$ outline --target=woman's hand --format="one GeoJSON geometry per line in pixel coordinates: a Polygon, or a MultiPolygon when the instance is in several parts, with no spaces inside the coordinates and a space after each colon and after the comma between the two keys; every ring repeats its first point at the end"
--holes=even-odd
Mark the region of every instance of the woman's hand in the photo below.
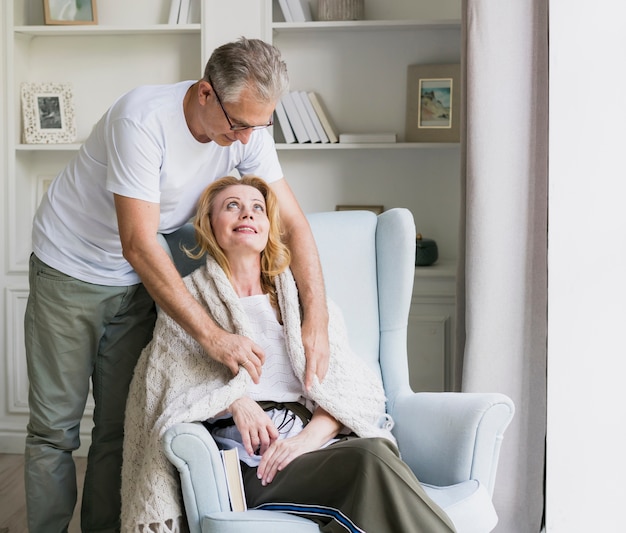
{"type": "Polygon", "coordinates": [[[338,421],[322,408],[317,407],[309,424],[296,436],[274,441],[262,455],[261,461],[257,469],[257,475],[264,486],[272,482],[278,472],[282,470],[295,459],[301,455],[320,448],[324,444],[337,435],[342,426],[338,421]]]}
{"type": "Polygon", "coordinates": [[[273,422],[267,414],[255,401],[247,397],[242,397],[232,403],[230,409],[234,422],[242,437],[243,444],[249,455],[263,455],[274,442],[278,439],[279,433],[273,422]]]}
{"type": "Polygon", "coordinates": [[[257,469],[257,475],[264,486],[272,482],[275,477],[277,472],[283,469],[295,459],[301,455],[319,448],[319,445],[306,438],[304,431],[295,436],[275,441],[263,455],[260,463],[257,469]]]}

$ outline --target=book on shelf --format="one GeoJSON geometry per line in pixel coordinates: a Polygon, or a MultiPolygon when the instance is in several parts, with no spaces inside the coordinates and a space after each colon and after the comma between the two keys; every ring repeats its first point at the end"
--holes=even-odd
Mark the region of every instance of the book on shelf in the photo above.
{"type": "Polygon", "coordinates": [[[288,6],[293,22],[307,22],[313,20],[309,0],[287,0],[288,6]]]}
{"type": "Polygon", "coordinates": [[[328,138],[330,143],[337,143],[339,140],[337,132],[335,128],[331,122],[327,113],[325,110],[320,97],[314,92],[308,92],[308,97],[321,123],[328,138]]]}
{"type": "Polygon", "coordinates": [[[395,143],[397,139],[396,137],[396,133],[392,132],[382,132],[378,133],[341,133],[339,136],[339,143],[395,143]]]}
{"type": "Polygon", "coordinates": [[[279,5],[283,15],[285,22],[294,22],[294,21],[293,17],[289,8],[288,0],[279,0],[279,5]]]}
{"type": "Polygon", "coordinates": [[[281,100],[279,100],[276,105],[275,111],[279,125],[283,135],[285,143],[290,144],[295,143],[296,139],[293,130],[286,113],[283,104],[281,100]]]}
{"type": "Polygon", "coordinates": [[[190,0],[189,7],[188,15],[186,23],[191,24],[197,24],[201,23],[201,0],[190,0]]]}
{"type": "Polygon", "coordinates": [[[168,24],[177,24],[180,10],[181,0],[171,0],[169,16],[168,20],[168,24]]]}
{"type": "Polygon", "coordinates": [[[237,448],[225,450],[220,450],[226,478],[228,493],[232,511],[238,512],[242,512],[247,510],[241,467],[239,460],[239,456],[237,448]]]}
{"type": "Polygon", "coordinates": [[[303,101],[300,95],[299,91],[292,91],[290,95],[296,107],[298,113],[301,119],[305,129],[309,138],[312,143],[317,143],[322,142],[315,128],[303,101]]]}
{"type": "Polygon", "coordinates": [[[168,20],[168,24],[196,24],[201,22],[201,0],[171,0],[168,20]]]}
{"type": "Polygon", "coordinates": [[[312,123],[317,135],[322,143],[329,143],[329,139],[313,106],[310,100],[306,91],[298,91],[297,93],[299,96],[312,123]]]}
{"type": "Polygon", "coordinates": [[[298,143],[306,143],[311,141],[298,112],[296,105],[291,93],[287,93],[282,97],[282,102],[290,124],[293,130],[295,136],[298,143]]]}
{"type": "Polygon", "coordinates": [[[190,0],[180,0],[180,7],[178,17],[178,24],[186,24],[188,19],[190,3],[190,0]]]}

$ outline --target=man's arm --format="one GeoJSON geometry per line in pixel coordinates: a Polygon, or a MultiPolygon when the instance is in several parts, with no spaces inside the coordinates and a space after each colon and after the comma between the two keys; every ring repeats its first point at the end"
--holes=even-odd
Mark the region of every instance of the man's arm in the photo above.
{"type": "Polygon", "coordinates": [[[329,362],[328,313],[323,275],[316,244],[309,224],[286,180],[283,178],[270,184],[278,198],[281,219],[286,233],[286,240],[292,254],[291,268],[295,278],[303,308],[302,336],[307,362],[306,368],[305,385],[307,390],[312,386],[314,374],[321,381],[325,377],[329,362]]]}
{"type": "Polygon", "coordinates": [[[264,357],[263,350],[247,337],[232,334],[220,329],[189,292],[170,258],[157,240],[157,234],[160,211],[158,204],[121,196],[115,194],[115,201],[121,242],[124,256],[137,272],[146,288],[157,304],[200,344],[212,358],[227,366],[235,376],[239,372],[240,364],[250,361],[245,367],[255,382],[258,382],[264,357]]]}

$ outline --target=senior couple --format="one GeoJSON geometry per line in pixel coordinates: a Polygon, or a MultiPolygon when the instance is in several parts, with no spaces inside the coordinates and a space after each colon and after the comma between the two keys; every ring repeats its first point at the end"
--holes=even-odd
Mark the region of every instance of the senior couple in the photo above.
{"type": "Polygon", "coordinates": [[[287,88],[286,68],[277,50],[263,41],[242,39],[214,50],[201,80],[163,86],[140,87],[121,97],[104,115],[78,153],[52,184],[34,219],[29,298],[25,320],[30,409],[25,468],[29,529],[34,532],[65,531],[77,499],[72,453],[79,445],[79,429],[91,378],[95,398],[94,426],[83,495],[82,531],[171,531],[185,528],[177,477],[160,450],[160,437],[174,422],[203,421],[221,447],[239,447],[249,508],[288,502],[321,525],[324,531],[414,532],[433,533],[454,531],[449,519],[427,496],[400,456],[385,419],[385,398],[380,380],[350,352],[339,311],[325,301],[321,271],[310,228],[281,172],[272,141],[266,130],[276,102],[287,88]],[[206,265],[182,280],[155,237],[181,227],[194,214],[198,247],[187,252],[198,257],[206,253],[206,265]],[[236,167],[244,178],[220,178],[236,167]],[[155,323],[155,301],[160,309],[155,323]]]}

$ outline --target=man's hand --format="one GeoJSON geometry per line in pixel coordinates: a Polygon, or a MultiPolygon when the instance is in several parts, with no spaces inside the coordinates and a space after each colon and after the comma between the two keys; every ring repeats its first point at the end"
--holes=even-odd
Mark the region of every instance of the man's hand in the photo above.
{"type": "Polygon", "coordinates": [[[236,426],[242,437],[243,444],[249,455],[262,455],[267,451],[271,444],[278,439],[279,433],[273,422],[267,414],[254,400],[244,396],[233,402],[229,408],[236,426]]]}
{"type": "Polygon", "coordinates": [[[115,203],[121,240],[124,256],[139,275],[146,288],[157,304],[186,331],[195,338],[212,358],[228,367],[235,376],[241,368],[246,368],[255,383],[258,383],[264,358],[263,350],[248,338],[226,332],[217,326],[204,309],[190,294],[170,258],[157,240],[160,205],[123,196],[115,195],[115,203]]]}
{"type": "Polygon", "coordinates": [[[328,312],[322,271],[315,241],[308,222],[285,178],[270,183],[278,199],[281,218],[285,232],[286,242],[290,249],[292,256],[291,268],[296,282],[303,310],[302,339],[306,356],[305,389],[310,390],[315,376],[322,381],[326,374],[329,362],[328,321],[328,312]]]}
{"type": "Polygon", "coordinates": [[[316,376],[321,383],[324,378],[329,367],[329,344],[327,328],[316,328],[314,324],[310,324],[305,320],[302,325],[302,337],[306,359],[305,388],[308,392],[313,384],[314,376],[316,376]]]}
{"type": "Polygon", "coordinates": [[[229,368],[233,375],[237,375],[242,368],[246,370],[250,375],[254,383],[258,383],[261,373],[265,357],[263,350],[250,339],[244,336],[228,333],[216,327],[213,336],[208,340],[209,345],[204,347],[208,354],[214,359],[229,368]]]}

